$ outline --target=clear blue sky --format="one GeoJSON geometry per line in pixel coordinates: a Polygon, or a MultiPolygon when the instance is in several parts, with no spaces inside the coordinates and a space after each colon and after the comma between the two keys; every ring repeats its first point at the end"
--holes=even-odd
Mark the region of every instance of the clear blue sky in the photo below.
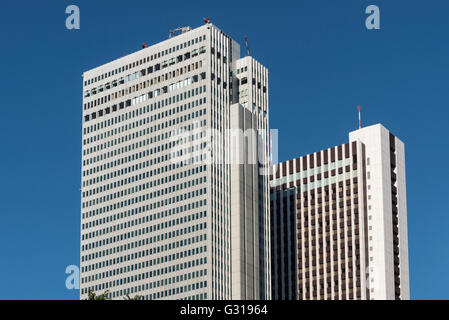
{"type": "Polygon", "coordinates": [[[22,1],[4,0],[1,5],[0,20],[1,75],[0,230],[0,299],[78,299],[78,292],[65,289],[65,266],[79,263],[82,72],[137,50],[143,42],[155,43],[167,38],[170,29],[180,26],[201,26],[203,17],[210,17],[213,23],[242,44],[247,34],[252,55],[270,69],[270,127],[280,129],[279,159],[285,160],[347,142],[347,133],[357,127],[356,105],[362,104],[364,125],[380,122],[406,143],[411,297],[418,299],[449,299],[449,208],[448,195],[449,41],[449,0],[402,1],[370,0],[316,0],[259,2],[245,1],[22,1]],[[365,27],[365,8],[371,4],[379,5],[381,12],[381,31],[368,31],[365,27]],[[65,7],[70,4],[79,5],[81,13],[81,29],[74,31],[65,29],[65,7]]]}

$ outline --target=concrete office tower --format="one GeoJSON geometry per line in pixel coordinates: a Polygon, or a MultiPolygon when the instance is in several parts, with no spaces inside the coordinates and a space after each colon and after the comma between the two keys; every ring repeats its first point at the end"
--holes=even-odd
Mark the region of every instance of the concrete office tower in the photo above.
{"type": "Polygon", "coordinates": [[[269,180],[269,170],[268,155],[269,151],[268,96],[268,70],[251,57],[246,57],[236,61],[233,66],[233,96],[238,97],[235,104],[231,106],[231,164],[231,225],[232,295],[232,299],[270,299],[270,270],[269,247],[270,243],[269,226],[268,194],[269,180]]]}
{"type": "Polygon", "coordinates": [[[233,110],[240,108],[252,111],[258,126],[268,128],[268,99],[267,72],[250,57],[240,59],[240,46],[211,23],[195,29],[184,28],[180,34],[175,33],[168,39],[84,73],[82,173],[81,246],[81,299],[86,298],[89,290],[99,293],[109,290],[112,299],[121,299],[126,295],[140,295],[145,299],[230,299],[269,298],[271,293],[269,263],[269,248],[263,247],[269,243],[268,198],[268,178],[250,186],[253,190],[244,190],[245,194],[253,193],[262,199],[258,210],[251,212],[254,224],[252,243],[248,237],[240,242],[241,233],[231,226],[245,213],[232,211],[232,206],[238,204],[233,197],[232,166],[222,159],[228,159],[231,145],[226,130],[237,123],[238,119],[231,120],[233,110]],[[252,253],[251,260],[233,261],[237,241],[244,244],[246,251],[252,253]],[[209,133],[212,129],[223,134],[221,140],[212,142],[209,133]],[[247,94],[251,98],[246,105],[237,105],[247,94]],[[248,85],[244,84],[238,76],[243,73],[247,75],[248,85]]]}
{"type": "Polygon", "coordinates": [[[409,283],[404,144],[380,124],[350,132],[348,143],[275,165],[271,181],[271,197],[270,204],[272,243],[272,299],[315,299],[319,300],[334,299],[409,299],[409,283]]]}
{"type": "Polygon", "coordinates": [[[370,291],[374,299],[410,299],[409,281],[407,221],[406,190],[405,161],[404,143],[397,138],[381,125],[375,125],[351,132],[349,136],[350,141],[358,141],[365,145],[366,151],[367,183],[367,199],[369,252],[370,270],[370,291]]]}

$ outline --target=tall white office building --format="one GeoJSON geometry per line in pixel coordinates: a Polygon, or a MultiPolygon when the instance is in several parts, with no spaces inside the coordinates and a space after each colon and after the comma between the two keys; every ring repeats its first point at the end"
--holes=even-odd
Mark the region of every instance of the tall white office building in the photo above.
{"type": "Polygon", "coordinates": [[[404,143],[379,124],[353,131],[349,135],[349,143],[324,150],[275,165],[271,179],[270,219],[271,223],[272,299],[329,300],[357,299],[362,300],[409,299],[409,273],[404,143]]]}
{"type": "Polygon", "coordinates": [[[126,295],[140,295],[145,299],[267,299],[271,297],[268,194],[268,177],[260,174],[261,164],[244,163],[235,165],[227,161],[233,150],[228,128],[257,128],[257,134],[263,143],[256,146],[263,164],[268,158],[268,70],[251,57],[240,58],[240,45],[209,22],[196,29],[185,28],[179,33],[172,33],[169,39],[83,73],[83,115],[81,213],[81,299],[87,298],[88,290],[101,294],[108,290],[112,299],[121,299],[126,295]],[[211,129],[221,134],[211,137],[211,129]]]}
{"type": "Polygon", "coordinates": [[[366,156],[366,173],[367,197],[366,201],[368,222],[368,265],[367,276],[369,295],[371,299],[401,299],[406,300],[410,299],[409,280],[408,236],[407,227],[406,185],[405,164],[405,150],[404,143],[379,124],[352,131],[349,136],[350,141],[356,141],[361,143],[365,146],[366,156]]]}

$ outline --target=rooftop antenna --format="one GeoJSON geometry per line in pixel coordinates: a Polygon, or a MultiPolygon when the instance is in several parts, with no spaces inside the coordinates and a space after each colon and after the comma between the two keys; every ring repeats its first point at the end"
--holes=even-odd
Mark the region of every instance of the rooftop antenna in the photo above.
{"type": "Polygon", "coordinates": [[[176,36],[180,34],[182,34],[191,30],[191,28],[190,26],[186,26],[184,27],[179,27],[172,30],[170,30],[169,34],[169,38],[175,37],[176,36]]]}
{"type": "Polygon", "coordinates": [[[359,129],[361,129],[361,107],[359,104],[358,109],[359,123],[359,129]]]}
{"type": "Polygon", "coordinates": [[[247,39],[247,37],[245,34],[244,38],[246,46],[247,54],[249,56],[250,56],[250,52],[247,39]]]}

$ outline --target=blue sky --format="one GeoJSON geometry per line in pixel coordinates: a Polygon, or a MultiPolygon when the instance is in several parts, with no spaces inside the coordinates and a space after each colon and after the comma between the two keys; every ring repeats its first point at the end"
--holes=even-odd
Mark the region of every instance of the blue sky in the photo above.
{"type": "Polygon", "coordinates": [[[348,132],[357,128],[357,104],[362,105],[363,125],[381,122],[406,144],[410,270],[412,299],[449,299],[449,232],[448,175],[449,59],[449,2],[445,0],[410,1],[360,0],[316,0],[259,2],[245,1],[55,1],[16,1],[4,0],[0,14],[1,86],[0,219],[0,299],[77,299],[79,292],[65,289],[65,266],[79,263],[82,72],[137,50],[144,41],[151,44],[167,39],[169,30],[179,26],[201,26],[203,17],[210,17],[212,22],[243,45],[243,36],[247,35],[252,55],[270,69],[270,127],[279,129],[279,160],[286,160],[346,142],[348,132]],[[379,5],[381,13],[381,30],[369,31],[365,28],[365,8],[371,4],[379,5]],[[81,13],[81,30],[65,29],[65,7],[71,4],[79,5],[81,13]]]}

